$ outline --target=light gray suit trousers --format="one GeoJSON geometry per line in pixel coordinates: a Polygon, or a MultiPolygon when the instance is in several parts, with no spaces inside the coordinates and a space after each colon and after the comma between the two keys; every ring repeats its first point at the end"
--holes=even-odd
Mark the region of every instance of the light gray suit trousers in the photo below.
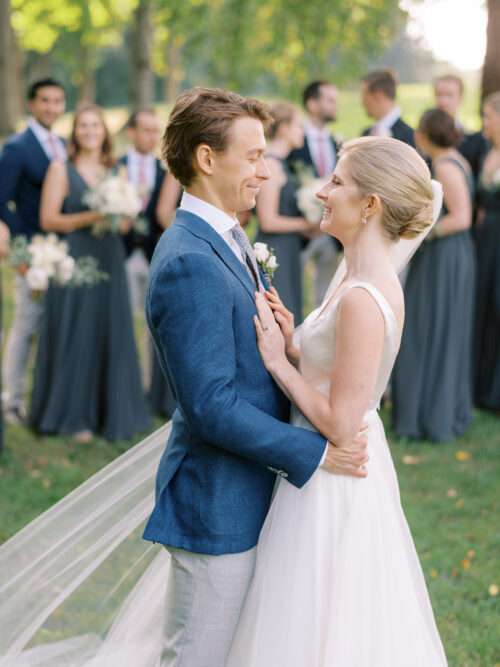
{"type": "Polygon", "coordinates": [[[167,588],[167,598],[163,649],[160,667],[224,667],[255,568],[256,548],[242,553],[216,556],[199,554],[167,547],[171,557],[167,588]]]}

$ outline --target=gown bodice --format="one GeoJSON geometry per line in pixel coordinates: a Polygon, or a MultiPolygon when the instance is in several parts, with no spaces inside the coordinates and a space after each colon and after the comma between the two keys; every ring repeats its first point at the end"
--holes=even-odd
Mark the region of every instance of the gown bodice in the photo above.
{"type": "MultiPolygon", "coordinates": [[[[335,353],[335,326],[338,307],[343,296],[354,287],[360,287],[369,292],[379,307],[385,321],[385,336],[384,347],[377,379],[367,413],[379,408],[380,401],[388,383],[399,348],[401,332],[392,309],[385,298],[378,289],[369,283],[356,281],[346,283],[342,286],[319,308],[311,312],[302,325],[296,330],[295,341],[300,349],[300,373],[307,382],[326,395],[330,393],[330,375],[335,353]]],[[[303,422],[304,418],[294,411],[294,423],[303,422]]]]}

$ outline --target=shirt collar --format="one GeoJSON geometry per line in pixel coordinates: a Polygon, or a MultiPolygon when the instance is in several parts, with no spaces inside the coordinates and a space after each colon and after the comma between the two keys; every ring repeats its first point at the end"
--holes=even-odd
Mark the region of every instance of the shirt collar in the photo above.
{"type": "Polygon", "coordinates": [[[305,134],[309,137],[314,139],[321,138],[330,138],[330,133],[327,127],[319,128],[310,122],[306,121],[304,125],[305,134]]]}
{"type": "Polygon", "coordinates": [[[398,107],[394,107],[388,114],[379,120],[375,125],[379,128],[390,129],[394,124],[401,116],[401,109],[398,107]]]}
{"type": "Polygon", "coordinates": [[[155,159],[155,157],[152,153],[148,153],[146,154],[138,152],[135,148],[131,147],[128,151],[128,157],[134,160],[142,160],[146,159],[149,163],[150,162],[155,159]]]}
{"type": "Polygon", "coordinates": [[[50,135],[55,136],[51,131],[46,128],[33,118],[31,118],[28,124],[30,128],[34,133],[37,138],[40,142],[47,142],[50,135]]]}
{"type": "Polygon", "coordinates": [[[224,234],[233,228],[239,222],[220,209],[201,199],[184,191],[180,204],[180,208],[186,211],[194,214],[201,218],[211,226],[220,234],[224,234]]]}

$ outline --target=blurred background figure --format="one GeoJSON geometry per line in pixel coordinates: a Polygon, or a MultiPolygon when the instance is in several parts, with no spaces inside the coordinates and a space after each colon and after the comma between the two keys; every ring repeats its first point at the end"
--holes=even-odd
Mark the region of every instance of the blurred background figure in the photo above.
{"type": "MultiPolygon", "coordinates": [[[[146,108],[133,111],[127,123],[127,132],[131,147],[118,163],[127,169],[128,179],[138,188],[143,204],[141,216],[147,227],[145,234],[133,230],[124,237],[127,254],[127,272],[131,299],[132,311],[141,323],[140,347],[144,364],[143,381],[148,393],[153,412],[169,418],[174,410],[173,395],[157,361],[155,350],[145,324],[145,302],[149,276],[149,267],[156,244],[168,223],[161,219],[160,193],[165,192],[166,172],[157,156],[160,133],[160,124],[154,108],[146,108]]],[[[180,187],[176,187],[176,191],[180,192],[180,187]]]]}
{"type": "MultiPolygon", "coordinates": [[[[8,227],[4,222],[0,221],[0,341],[3,341],[3,278],[1,272],[1,263],[9,256],[10,236],[10,232],[8,227]]],[[[3,413],[0,409],[0,453],[4,450],[4,424],[3,413]]],[[[0,395],[1,393],[1,387],[2,381],[0,376],[0,395]]],[[[2,355],[0,350],[0,364],[1,366],[2,355]]]]}
{"type": "Polygon", "coordinates": [[[128,255],[127,262],[127,269],[133,312],[143,316],[145,304],[145,297],[149,272],[149,264],[157,241],[163,230],[157,219],[156,212],[160,192],[165,176],[165,171],[156,155],[160,136],[160,124],[154,109],[139,109],[131,114],[127,123],[127,133],[131,146],[125,155],[120,158],[118,164],[126,167],[128,179],[137,187],[142,201],[141,217],[146,224],[146,233],[132,231],[124,237],[128,255]]]}
{"type": "MultiPolygon", "coordinates": [[[[54,79],[46,78],[33,83],[28,90],[28,107],[31,117],[25,131],[12,137],[5,143],[0,158],[0,218],[8,225],[13,236],[23,235],[29,238],[36,233],[40,233],[39,210],[42,184],[51,160],[63,161],[66,157],[64,141],[52,131],[52,127],[65,110],[65,94],[62,85],[54,79]]],[[[27,367],[32,343],[36,335],[43,309],[43,299],[34,300],[22,275],[17,275],[15,279],[14,296],[14,315],[4,351],[3,381],[5,394],[3,404],[7,423],[15,424],[24,423],[26,415],[25,397],[27,367]]]]}
{"type": "Polygon", "coordinates": [[[483,104],[483,114],[484,132],[491,145],[483,161],[479,181],[479,212],[476,236],[478,257],[478,281],[475,344],[475,399],[478,406],[491,410],[500,411],[500,91],[487,97],[483,104]]]}
{"type": "Polygon", "coordinates": [[[396,104],[398,80],[394,72],[388,69],[374,71],[364,76],[362,80],[361,91],[361,101],[368,116],[376,121],[374,125],[364,131],[362,136],[389,136],[414,146],[414,133],[412,128],[401,119],[401,110],[396,104]]]}
{"type": "Polygon", "coordinates": [[[399,436],[436,441],[447,441],[463,435],[472,420],[472,342],[475,289],[475,253],[470,231],[472,219],[472,176],[469,165],[457,149],[461,136],[453,118],[443,110],[433,109],[423,113],[416,134],[417,146],[422,153],[430,158],[433,175],[444,187],[444,204],[440,219],[431,233],[431,237],[421,248],[412,261],[405,285],[406,317],[401,347],[393,375],[393,426],[399,436]]]}
{"type": "Polygon", "coordinates": [[[469,163],[474,177],[474,182],[476,186],[481,162],[487,149],[487,142],[483,132],[470,132],[463,125],[460,119],[460,108],[463,101],[465,89],[463,81],[459,76],[452,74],[445,74],[434,79],[434,92],[436,107],[448,113],[454,120],[457,128],[463,135],[457,148],[469,163]]]}
{"type": "MultiPolygon", "coordinates": [[[[299,174],[304,167],[311,169],[315,177],[324,178],[329,177],[335,168],[339,146],[327,126],[337,120],[337,106],[338,92],[334,85],[325,80],[318,80],[310,83],[303,91],[302,100],[306,115],[304,126],[304,140],[301,146],[292,150],[287,158],[288,164],[294,173],[299,174]]],[[[310,262],[313,270],[313,299],[316,306],[320,305],[334,273],[341,244],[325,234],[311,240],[307,243],[303,253],[302,260],[304,264],[310,262]]]]}
{"type": "Polygon", "coordinates": [[[179,206],[182,195],[182,186],[171,173],[167,173],[161,188],[156,210],[157,220],[163,229],[168,228],[173,221],[176,210],[179,206]]]}
{"type": "Polygon", "coordinates": [[[274,250],[279,266],[273,278],[273,283],[287,308],[293,312],[296,325],[302,321],[303,291],[301,255],[304,239],[309,237],[314,231],[313,226],[305,220],[298,208],[296,200],[297,182],[290,169],[287,159],[292,149],[302,147],[304,134],[299,110],[292,104],[287,102],[280,102],[273,105],[271,111],[274,121],[268,131],[267,162],[271,177],[262,184],[258,198],[256,210],[259,229],[255,241],[266,243],[274,250]]]}
{"type": "MultiPolygon", "coordinates": [[[[50,434],[71,435],[79,442],[89,442],[97,432],[109,440],[125,439],[147,430],[151,424],[142,385],[134,332],[126,272],[124,244],[120,234],[108,232],[97,237],[91,227],[103,219],[100,213],[89,210],[85,202],[85,194],[105,177],[114,164],[111,139],[101,109],[92,104],[84,104],[75,113],[67,163],[54,162],[49,169],[43,187],[40,216],[43,229],[65,235],[72,257],[94,256],[100,269],[108,275],[108,279],[92,287],[49,287],[42,319],[34,377],[30,422],[37,432],[50,434]]],[[[131,222],[123,220],[122,233],[129,232],[131,222]]]]}

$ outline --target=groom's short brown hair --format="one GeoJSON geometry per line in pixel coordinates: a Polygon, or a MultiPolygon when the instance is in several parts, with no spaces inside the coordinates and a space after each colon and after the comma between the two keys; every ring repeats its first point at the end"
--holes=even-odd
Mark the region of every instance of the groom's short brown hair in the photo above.
{"type": "Polygon", "coordinates": [[[203,143],[208,145],[215,151],[222,151],[226,148],[229,131],[234,120],[240,117],[251,117],[260,120],[266,128],[271,121],[271,116],[268,107],[256,99],[243,97],[235,93],[221,89],[196,87],[181,94],[177,99],[169,119],[162,141],[162,156],[172,173],[182,185],[189,186],[196,174],[193,164],[193,158],[196,147],[203,143]]]}

